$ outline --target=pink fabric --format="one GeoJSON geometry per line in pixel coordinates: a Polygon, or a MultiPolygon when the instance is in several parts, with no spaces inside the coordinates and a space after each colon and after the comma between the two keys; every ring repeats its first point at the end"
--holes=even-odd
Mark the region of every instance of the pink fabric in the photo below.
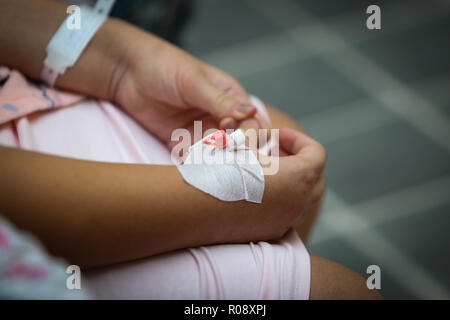
{"type": "Polygon", "coordinates": [[[66,285],[68,277],[66,271],[68,264],[63,260],[50,257],[37,239],[33,236],[17,229],[0,214],[0,300],[9,299],[87,299],[91,298],[90,293],[86,290],[68,290],[66,285]]]}
{"type": "MultiPolygon", "coordinates": [[[[88,277],[91,289],[98,298],[107,299],[308,299],[310,286],[310,265],[309,254],[295,231],[291,230],[282,239],[272,242],[261,241],[256,243],[215,245],[180,250],[135,261],[83,272],[88,277]]],[[[108,102],[86,99],[80,96],[30,84],[20,73],[13,71],[0,90],[0,144],[20,148],[80,159],[127,163],[158,164],[171,164],[169,151],[161,142],[141,127],[118,108],[108,102]]],[[[257,98],[251,98],[263,115],[268,117],[263,105],[257,98]]]]}
{"type": "Polygon", "coordinates": [[[49,88],[38,83],[34,83],[29,81],[18,72],[14,70],[10,70],[5,67],[0,67],[0,81],[8,78],[0,92],[0,124],[16,119],[36,111],[50,109],[54,107],[63,107],[73,104],[82,100],[83,96],[75,94],[62,92],[49,88]],[[26,95],[22,94],[26,91],[26,95]]]}

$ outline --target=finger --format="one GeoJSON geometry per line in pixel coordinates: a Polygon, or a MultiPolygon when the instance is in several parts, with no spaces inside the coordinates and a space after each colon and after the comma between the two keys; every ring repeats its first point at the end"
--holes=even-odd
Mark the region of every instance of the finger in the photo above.
{"type": "MultiPolygon", "coordinates": [[[[284,157],[292,155],[290,154],[286,151],[284,149],[280,148],[278,152],[278,156],[277,154],[278,157],[284,157]]],[[[269,154],[270,155],[272,155],[271,151],[269,154]]]]}
{"type": "Polygon", "coordinates": [[[256,130],[256,133],[258,141],[258,147],[261,147],[270,142],[271,138],[271,129],[269,125],[260,114],[256,114],[253,118],[245,119],[239,122],[239,129],[241,129],[245,132],[248,130],[256,130]]]}
{"type": "Polygon", "coordinates": [[[303,165],[309,166],[317,173],[322,173],[325,167],[326,159],[326,149],[316,141],[303,133],[292,129],[280,129],[279,136],[280,147],[289,153],[294,155],[293,157],[293,161],[297,161],[301,159],[303,165]]]}
{"type": "Polygon", "coordinates": [[[242,102],[250,102],[249,97],[245,90],[238,81],[223,71],[210,65],[206,65],[205,71],[207,76],[216,87],[226,92],[238,100],[242,102]]]}
{"type": "Polygon", "coordinates": [[[227,117],[223,119],[222,119],[219,124],[219,128],[224,130],[228,129],[232,129],[234,130],[238,128],[239,124],[238,122],[231,117],[227,117]]]}
{"type": "Polygon", "coordinates": [[[317,205],[321,200],[325,191],[326,186],[326,182],[324,177],[325,176],[321,175],[318,181],[311,192],[310,205],[311,206],[317,205]]]}
{"type": "Polygon", "coordinates": [[[246,119],[240,122],[239,129],[243,130],[247,135],[257,138],[254,142],[256,148],[260,148],[267,144],[270,141],[271,135],[270,129],[266,130],[260,130],[262,129],[261,124],[261,122],[259,118],[255,116],[255,117],[248,119],[246,119]]]}
{"type": "Polygon", "coordinates": [[[169,140],[167,144],[169,151],[173,149],[175,145],[179,144],[180,142],[187,143],[189,147],[190,146],[198,141],[204,137],[207,130],[212,130],[216,128],[217,128],[217,122],[211,117],[206,117],[202,118],[202,130],[201,135],[197,135],[196,132],[195,125],[193,121],[189,121],[188,124],[183,127],[184,129],[188,130],[189,141],[182,141],[178,140],[174,141],[169,140]]]}
{"type": "Polygon", "coordinates": [[[305,147],[312,144],[317,143],[311,138],[305,134],[297,130],[292,129],[288,128],[284,128],[279,130],[279,143],[282,148],[291,154],[297,154],[305,147]]]}
{"type": "Polygon", "coordinates": [[[240,101],[226,91],[218,88],[213,84],[204,75],[199,75],[196,80],[191,82],[183,88],[183,96],[187,102],[191,105],[199,108],[218,118],[223,118],[227,116],[231,117],[237,121],[254,116],[257,112],[257,108],[248,103],[240,101]]]}
{"type": "Polygon", "coordinates": [[[245,119],[241,121],[239,125],[239,129],[243,130],[245,132],[249,130],[254,130],[257,132],[258,129],[260,129],[260,124],[258,120],[254,117],[253,118],[245,119]]]}
{"type": "Polygon", "coordinates": [[[322,176],[321,178],[314,187],[309,198],[309,202],[304,208],[304,209],[294,222],[294,225],[298,228],[302,229],[304,228],[300,225],[304,223],[310,224],[311,220],[315,220],[320,209],[323,203],[323,196],[325,192],[326,186],[325,180],[322,176]]]}

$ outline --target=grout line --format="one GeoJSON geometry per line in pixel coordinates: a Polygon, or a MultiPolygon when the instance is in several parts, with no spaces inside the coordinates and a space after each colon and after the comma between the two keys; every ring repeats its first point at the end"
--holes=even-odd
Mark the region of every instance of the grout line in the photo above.
{"type": "Polygon", "coordinates": [[[394,122],[398,120],[390,114],[392,113],[380,113],[378,105],[377,107],[372,98],[365,98],[341,105],[334,106],[305,116],[296,117],[296,119],[307,131],[310,135],[324,145],[329,144],[364,133],[394,122]],[[327,127],[327,131],[322,129],[327,127]],[[352,124],[350,127],[348,123],[352,124]]]}
{"type": "Polygon", "coordinates": [[[217,52],[210,54],[202,55],[201,59],[212,65],[220,68],[237,78],[241,78],[253,74],[279,67],[296,61],[299,59],[307,59],[310,55],[310,51],[299,49],[295,44],[294,46],[288,37],[277,34],[267,36],[254,40],[228,47],[217,52]]]}
{"type": "Polygon", "coordinates": [[[419,91],[423,91],[427,93],[432,92],[433,97],[437,96],[442,99],[446,99],[447,104],[450,102],[450,93],[448,89],[450,86],[450,74],[446,75],[441,75],[433,77],[428,78],[424,80],[419,80],[411,83],[410,86],[419,91]]]}
{"type": "MultiPolygon", "coordinates": [[[[288,2],[283,3],[283,7],[277,7],[277,9],[283,8],[285,10],[283,14],[295,15],[305,19],[306,23],[300,22],[300,25],[280,32],[278,34],[259,37],[244,43],[238,43],[219,50],[207,53],[200,56],[201,59],[226,71],[237,78],[249,76],[259,72],[269,70],[296,61],[300,61],[314,56],[315,52],[311,52],[311,48],[304,46],[297,46],[297,51],[293,47],[285,48],[291,43],[283,43],[283,36],[280,40],[280,34],[295,35],[300,38],[307,38],[310,31],[315,29],[320,23],[311,21],[307,16],[303,17],[303,11],[298,10],[297,4],[288,2]]],[[[410,27],[423,24],[440,17],[443,16],[443,10],[439,10],[429,15],[418,15],[417,19],[409,18],[400,25],[394,25],[389,29],[368,34],[354,35],[353,39],[355,44],[356,43],[373,39],[400,31],[410,27]]],[[[357,13],[353,12],[349,14],[344,14],[331,19],[331,23],[341,26],[346,25],[346,21],[352,21],[355,17],[357,13]]],[[[267,17],[268,15],[264,8],[261,4],[272,6],[274,3],[258,0],[258,2],[248,1],[253,8],[267,17]]],[[[395,5],[391,5],[391,14],[401,17],[404,15],[404,6],[395,5]]],[[[334,51],[338,48],[332,46],[322,47],[322,50],[329,50],[334,51]]],[[[271,16],[273,10],[268,17],[276,24],[280,24],[280,21],[273,21],[271,16]]]]}
{"type": "Polygon", "coordinates": [[[445,204],[450,204],[449,189],[450,191],[450,176],[445,176],[422,184],[409,187],[405,189],[364,202],[353,207],[354,210],[363,212],[364,216],[368,217],[377,224],[389,222],[413,214],[421,212],[425,210],[445,204]]]}
{"type": "Polygon", "coordinates": [[[396,114],[407,121],[441,147],[450,153],[450,119],[440,110],[425,98],[416,93],[370,61],[365,57],[358,53],[349,49],[345,51],[345,57],[338,55],[333,58],[326,57],[326,61],[332,65],[356,84],[365,89],[374,99],[379,101],[383,107],[396,114]]]}
{"type": "MultiPolygon", "coordinates": [[[[385,272],[391,274],[393,278],[409,291],[413,293],[421,299],[450,299],[450,292],[425,270],[421,266],[417,264],[399,249],[374,230],[370,229],[370,223],[358,214],[330,191],[330,196],[340,209],[332,216],[328,215],[323,221],[325,225],[334,231],[339,233],[342,238],[347,241],[349,245],[353,247],[376,264],[382,267],[381,272],[385,272]],[[367,226],[363,236],[356,241],[347,232],[342,221],[350,221],[361,226],[367,226]]],[[[383,287],[383,279],[381,282],[383,287]]]]}
{"type": "MultiPolygon", "coordinates": [[[[404,86],[393,77],[360,54],[351,49],[345,40],[328,28],[317,23],[314,34],[309,34],[310,42],[305,43],[304,39],[295,39],[299,45],[309,47],[315,44],[320,38],[320,47],[324,42],[329,47],[342,48],[345,54],[345,59],[331,59],[336,56],[323,55],[326,61],[330,63],[346,74],[348,78],[368,91],[373,96],[378,99],[373,90],[377,88],[376,92],[384,91],[394,88],[401,93],[393,97],[381,97],[381,102],[391,111],[401,116],[410,122],[418,129],[447,150],[450,150],[449,134],[445,135],[450,129],[446,117],[443,122],[438,116],[443,116],[430,103],[404,86]],[[420,101],[418,105],[423,108],[419,111],[397,105],[397,98],[406,98],[409,103],[420,101]],[[435,124],[423,119],[430,119],[438,122],[437,129],[430,124],[435,124]]],[[[355,213],[342,201],[329,191],[331,197],[336,199],[343,211],[335,211],[333,215],[324,215],[322,221],[331,229],[340,232],[343,238],[349,238],[344,227],[342,231],[338,227],[346,224],[342,221],[350,221],[366,230],[363,238],[358,241],[352,241],[348,239],[349,244],[368,257],[379,261],[405,288],[423,298],[449,298],[450,294],[443,286],[412,260],[410,259],[383,237],[370,228],[370,223],[355,213]],[[380,256],[375,252],[383,252],[380,256]]],[[[310,16],[309,21],[318,22],[310,16]]]]}
{"type": "MultiPolygon", "coordinates": [[[[351,220],[347,221],[336,222],[342,224],[339,228],[349,234],[354,234],[379,225],[385,224],[398,219],[407,217],[414,214],[423,212],[425,210],[437,207],[444,204],[450,204],[450,199],[448,195],[448,190],[450,190],[450,176],[440,178],[418,185],[413,186],[351,206],[353,211],[364,217],[370,222],[370,225],[360,225],[351,220]]],[[[339,235],[327,233],[325,234],[315,234],[311,243],[313,245],[319,244],[334,238],[339,235]]],[[[332,206],[324,209],[323,216],[332,216],[340,209],[332,206]]]]}
{"type": "MultiPolygon", "coordinates": [[[[358,52],[352,49],[343,38],[319,22],[313,17],[309,15],[308,19],[315,27],[309,29],[306,35],[303,29],[300,39],[298,32],[294,34],[288,32],[297,43],[299,47],[313,48],[316,53],[321,53],[321,57],[328,63],[336,68],[352,82],[366,90],[374,99],[379,101],[385,108],[410,122],[413,126],[450,153],[450,119],[425,98],[417,94],[374,63],[358,52]],[[323,53],[330,53],[330,48],[339,48],[339,52],[332,55],[323,53]]],[[[305,12],[301,10],[303,17],[305,12]]]]}
{"type": "MultiPolygon", "coordinates": [[[[376,98],[370,97],[356,100],[342,105],[337,105],[302,116],[295,117],[296,121],[302,124],[313,137],[323,144],[328,144],[361,134],[391,123],[403,117],[385,117],[372,111],[376,109],[380,109],[380,103],[375,103],[376,98]],[[360,108],[364,106],[367,110],[360,108]],[[352,122],[351,126],[346,125],[352,122]],[[327,127],[327,131],[322,129],[327,127]]],[[[411,85],[419,91],[432,92],[434,96],[441,95],[440,98],[450,102],[450,94],[445,89],[449,86],[450,78],[440,76],[422,81],[417,81],[411,85]]],[[[396,93],[392,90],[378,93],[379,97],[394,96],[402,92],[396,93]]],[[[394,115],[389,109],[389,115],[394,115]]]]}

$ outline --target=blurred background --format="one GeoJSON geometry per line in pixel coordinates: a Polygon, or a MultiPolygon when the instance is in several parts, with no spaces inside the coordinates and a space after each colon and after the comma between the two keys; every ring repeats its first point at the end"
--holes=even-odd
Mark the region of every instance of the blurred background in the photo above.
{"type": "Polygon", "coordinates": [[[310,0],[198,0],[194,1],[134,1],[134,7],[121,8],[122,1],[118,1],[113,13],[165,37],[199,58],[224,70],[238,79],[248,91],[284,111],[304,126],[310,134],[327,148],[329,157],[327,172],[328,188],[324,209],[309,245],[311,253],[331,259],[349,267],[367,278],[368,265],[378,265],[381,269],[381,291],[386,299],[414,299],[450,298],[450,1],[391,0],[383,1],[350,0],[342,1],[310,0]],[[381,8],[381,30],[368,30],[366,26],[366,8],[374,3],[381,8]]]}

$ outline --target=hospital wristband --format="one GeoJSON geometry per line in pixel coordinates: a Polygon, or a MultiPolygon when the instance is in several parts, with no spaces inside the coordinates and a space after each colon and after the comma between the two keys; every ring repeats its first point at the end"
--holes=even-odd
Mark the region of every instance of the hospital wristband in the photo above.
{"type": "Polygon", "coordinates": [[[80,18],[80,28],[69,28],[68,20],[74,18],[70,15],[66,18],[49,43],[46,49],[47,55],[44,61],[44,65],[41,74],[41,80],[45,83],[51,86],[55,84],[57,77],[65,72],[67,68],[72,67],[76,62],[93,36],[105,21],[114,2],[113,0],[98,0],[94,8],[83,6],[79,10],[80,18]]]}

